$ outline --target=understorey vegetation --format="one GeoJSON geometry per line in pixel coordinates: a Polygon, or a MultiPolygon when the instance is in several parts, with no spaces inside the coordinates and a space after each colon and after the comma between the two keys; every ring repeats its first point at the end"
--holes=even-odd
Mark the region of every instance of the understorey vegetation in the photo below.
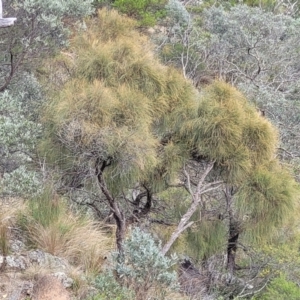
{"type": "Polygon", "coordinates": [[[298,136],[300,83],[299,60],[299,8],[296,1],[217,1],[141,0],[55,1],[50,5],[43,0],[17,1],[13,5],[4,1],[4,12],[19,18],[13,27],[1,28],[0,65],[0,189],[3,209],[0,214],[0,252],[4,258],[0,270],[5,271],[10,241],[17,231],[22,232],[27,249],[39,249],[66,260],[83,274],[73,287],[74,297],[78,297],[85,287],[94,287],[88,299],[298,299],[300,270],[299,243],[299,141],[298,136]]]}

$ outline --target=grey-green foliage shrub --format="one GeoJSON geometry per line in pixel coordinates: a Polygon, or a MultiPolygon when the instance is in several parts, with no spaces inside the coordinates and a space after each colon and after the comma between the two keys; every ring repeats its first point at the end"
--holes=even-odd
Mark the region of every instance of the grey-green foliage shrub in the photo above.
{"type": "Polygon", "coordinates": [[[64,1],[60,0],[51,1],[37,0],[30,0],[26,1],[18,1],[14,8],[16,8],[13,14],[18,18],[18,22],[14,31],[18,31],[21,41],[20,47],[27,48],[30,53],[39,49],[44,51],[48,48],[56,46],[64,46],[67,40],[68,32],[63,20],[64,17],[72,17],[79,18],[88,15],[92,13],[92,8],[90,0],[83,1],[69,0],[64,1]],[[28,35],[26,31],[19,30],[19,24],[32,33],[33,37],[28,35]],[[35,29],[33,30],[29,27],[31,22],[34,22],[35,29]]]}
{"type": "Polygon", "coordinates": [[[193,13],[202,12],[205,8],[209,8],[212,6],[218,6],[222,5],[224,8],[229,9],[233,6],[240,5],[238,4],[243,4],[247,5],[251,7],[259,7],[266,11],[269,11],[277,14],[281,13],[292,16],[299,16],[299,10],[300,6],[299,1],[281,0],[206,0],[202,1],[194,1],[188,2],[188,6],[190,11],[195,12],[193,13]]]}
{"type": "Polygon", "coordinates": [[[6,15],[17,17],[17,21],[15,25],[1,30],[0,62],[0,89],[7,88],[7,82],[10,83],[11,79],[8,80],[10,72],[11,57],[13,57],[13,62],[14,70],[12,78],[19,74],[25,61],[28,69],[36,64],[36,59],[44,55],[49,55],[59,47],[66,45],[69,32],[67,28],[66,24],[74,26],[81,18],[93,13],[92,0],[84,0],[80,1],[74,0],[54,0],[50,1],[46,0],[16,0],[5,2],[6,15]]]}
{"type": "Polygon", "coordinates": [[[39,194],[42,190],[42,181],[38,173],[29,169],[26,166],[22,165],[15,170],[10,173],[5,173],[0,181],[0,185],[2,194],[12,196],[18,196],[27,197],[39,194]]]}
{"type": "Polygon", "coordinates": [[[99,292],[99,293],[91,299],[96,300],[108,300],[112,299],[121,300],[129,300],[134,299],[134,296],[133,291],[121,285],[115,278],[112,272],[110,270],[109,272],[99,275],[95,280],[95,286],[99,292]]]}
{"type": "Polygon", "coordinates": [[[10,153],[22,152],[24,154],[34,148],[34,136],[38,134],[40,130],[40,126],[36,123],[29,120],[27,120],[26,116],[23,111],[21,101],[19,101],[22,95],[13,97],[8,91],[3,92],[5,93],[0,93],[0,136],[1,152],[6,155],[10,153]]]}
{"type": "Polygon", "coordinates": [[[18,79],[13,81],[9,88],[9,92],[13,98],[17,99],[18,102],[22,110],[23,116],[24,114],[28,120],[33,121],[38,121],[40,111],[45,101],[41,86],[36,77],[32,73],[24,72],[19,75],[18,79]]]}
{"type": "Polygon", "coordinates": [[[8,195],[31,195],[39,190],[40,182],[38,174],[36,172],[28,170],[26,166],[32,162],[36,146],[36,142],[41,133],[41,126],[37,121],[37,114],[38,108],[41,104],[42,100],[42,96],[40,88],[36,80],[32,75],[24,74],[23,80],[16,82],[16,86],[12,86],[12,90],[0,93],[0,170],[2,174],[0,184],[2,193],[8,195]]]}
{"type": "Polygon", "coordinates": [[[180,0],[170,0],[166,6],[167,16],[168,16],[166,24],[168,31],[167,36],[161,36],[156,38],[157,42],[160,46],[160,54],[164,63],[172,65],[182,70],[185,77],[192,79],[200,72],[203,67],[203,60],[202,55],[205,51],[205,37],[200,35],[197,27],[193,25],[193,21],[192,17],[180,0]]]}
{"type": "MultiPolygon", "coordinates": [[[[18,19],[18,22],[23,23],[25,26],[25,21],[32,20],[32,16],[36,17],[34,21],[41,26],[47,26],[48,29],[52,28],[54,30],[63,25],[62,17],[75,17],[80,18],[89,15],[93,12],[92,0],[83,0],[79,1],[75,0],[55,0],[51,1],[43,0],[29,0],[21,1],[17,0],[10,4],[12,6],[7,8],[15,11],[14,17],[20,16],[26,19],[18,19]]],[[[31,24],[27,24],[26,23],[27,27],[31,24]]],[[[47,35],[47,32],[44,33],[47,35]]]]}
{"type": "MultiPolygon", "coordinates": [[[[150,234],[143,231],[136,227],[132,232],[130,237],[124,242],[124,252],[121,256],[118,254],[113,254],[113,268],[122,285],[134,291],[136,299],[146,299],[151,289],[155,288],[158,296],[162,297],[168,288],[177,288],[177,276],[175,271],[172,271],[172,268],[177,261],[177,257],[173,256],[169,258],[161,254],[161,245],[156,243],[150,234]]],[[[100,293],[105,292],[105,284],[101,276],[96,282],[100,293]]]]}
{"type": "Polygon", "coordinates": [[[187,26],[191,20],[191,17],[189,13],[183,4],[178,0],[169,0],[168,4],[166,6],[167,14],[171,19],[174,24],[183,25],[187,26]]]}

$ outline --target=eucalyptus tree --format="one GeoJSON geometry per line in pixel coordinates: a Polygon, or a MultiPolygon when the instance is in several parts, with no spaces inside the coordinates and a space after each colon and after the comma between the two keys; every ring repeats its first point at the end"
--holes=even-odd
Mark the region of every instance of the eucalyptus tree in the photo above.
{"type": "Polygon", "coordinates": [[[258,87],[271,87],[278,91],[286,93],[291,93],[295,85],[299,79],[297,43],[299,43],[299,38],[297,33],[299,29],[299,21],[287,16],[264,11],[259,8],[251,8],[245,5],[238,5],[226,11],[221,7],[212,7],[204,12],[205,23],[204,28],[212,36],[209,48],[209,57],[207,61],[219,77],[225,79],[234,84],[239,81],[248,82],[258,87]]]}
{"type": "Polygon", "coordinates": [[[182,2],[175,0],[170,0],[166,6],[167,16],[168,16],[164,22],[167,29],[166,34],[162,34],[153,37],[153,38],[158,46],[157,50],[161,57],[163,62],[167,64],[172,65],[181,70],[185,78],[191,79],[196,83],[199,76],[204,67],[203,63],[204,59],[202,55],[205,51],[206,44],[205,39],[200,33],[199,29],[194,24],[193,16],[188,11],[182,2]]]}

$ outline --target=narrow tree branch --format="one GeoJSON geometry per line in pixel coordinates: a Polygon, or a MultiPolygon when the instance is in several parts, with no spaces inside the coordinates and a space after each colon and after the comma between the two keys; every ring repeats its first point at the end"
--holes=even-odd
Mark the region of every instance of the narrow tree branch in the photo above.
{"type": "Polygon", "coordinates": [[[205,192],[201,190],[203,183],[205,179],[209,173],[213,168],[215,160],[211,162],[209,162],[204,172],[199,180],[196,191],[195,193],[192,192],[189,181],[189,175],[185,169],[184,171],[187,177],[188,185],[193,200],[189,208],[185,214],[184,214],[175,230],[172,234],[170,239],[169,240],[165,245],[161,251],[161,252],[164,256],[169,250],[175,241],[180,235],[184,230],[191,226],[194,222],[189,222],[190,219],[196,210],[201,200],[201,195],[205,192]]]}

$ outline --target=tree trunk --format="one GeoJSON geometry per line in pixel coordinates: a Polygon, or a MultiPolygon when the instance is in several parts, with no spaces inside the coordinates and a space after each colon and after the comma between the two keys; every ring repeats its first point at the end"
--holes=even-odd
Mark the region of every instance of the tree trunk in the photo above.
{"type": "Polygon", "coordinates": [[[116,222],[117,227],[116,234],[116,242],[117,248],[120,254],[123,254],[123,243],[125,239],[126,235],[126,221],[124,216],[122,212],[121,215],[121,219],[118,214],[114,213],[113,215],[116,222]]]}
{"type": "Polygon", "coordinates": [[[126,219],[123,213],[120,209],[118,204],[114,197],[111,195],[108,189],[105,181],[103,177],[103,172],[106,167],[110,165],[110,161],[100,161],[100,159],[97,159],[95,169],[96,167],[96,174],[98,181],[99,186],[102,192],[105,196],[115,219],[117,228],[116,233],[116,244],[120,255],[124,254],[123,253],[123,242],[125,238],[126,232],[126,219]]]}
{"type": "Polygon", "coordinates": [[[238,225],[234,220],[230,218],[229,231],[229,236],[227,246],[227,268],[230,273],[231,277],[234,273],[236,268],[235,257],[236,257],[237,245],[239,236],[239,232],[238,225]]]}
{"type": "Polygon", "coordinates": [[[236,268],[236,254],[238,247],[237,248],[240,231],[240,226],[238,221],[234,219],[234,214],[232,208],[232,204],[233,188],[226,187],[225,196],[227,203],[227,207],[229,218],[229,235],[227,243],[227,268],[231,277],[233,276],[236,268]]]}

